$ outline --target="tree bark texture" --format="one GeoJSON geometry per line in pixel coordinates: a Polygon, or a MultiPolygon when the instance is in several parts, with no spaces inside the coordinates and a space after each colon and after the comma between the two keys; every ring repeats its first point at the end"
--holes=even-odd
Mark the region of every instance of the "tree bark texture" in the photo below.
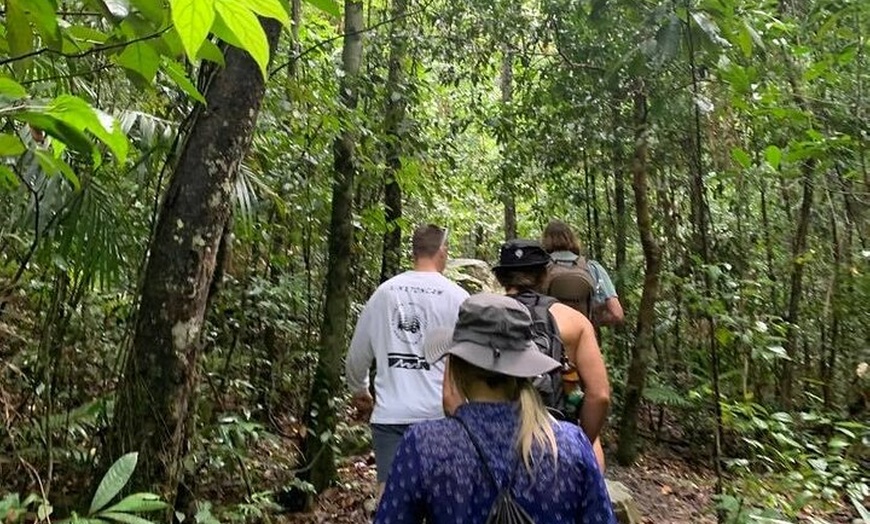
{"type": "MultiPolygon", "coordinates": [[[[118,387],[115,415],[110,432],[106,460],[110,462],[125,452],[139,451],[138,468],[131,482],[131,489],[156,491],[172,504],[175,496],[186,446],[185,435],[197,382],[197,361],[200,349],[200,335],[222,235],[231,212],[230,196],[238,169],[250,145],[265,88],[264,79],[252,58],[246,52],[228,46],[225,53],[226,67],[215,72],[205,93],[208,106],[201,108],[181,149],[160,212],[145,271],[135,331],[123,376],[118,387]]],[[[280,32],[280,24],[270,20],[263,23],[271,48],[275,48],[280,32]]]]}
{"type": "MultiPolygon", "coordinates": [[[[799,334],[798,325],[803,286],[804,262],[803,258],[807,248],[807,242],[814,192],[814,182],[813,177],[815,163],[811,160],[806,160],[802,166],[802,193],[801,204],[797,227],[792,244],[792,252],[788,309],[786,316],[788,327],[784,348],[791,359],[795,359],[798,346],[798,340],[799,334]]],[[[794,367],[793,360],[783,360],[780,384],[780,401],[785,409],[789,409],[793,406],[794,398],[794,367]]]]}
{"type": "MultiPolygon", "coordinates": [[[[502,145],[503,163],[501,171],[502,181],[502,200],[504,208],[504,229],[506,241],[515,239],[517,235],[516,201],[513,170],[510,168],[509,139],[504,135],[502,145]]],[[[513,53],[508,47],[504,45],[500,82],[502,110],[504,115],[509,114],[513,95],[513,53]]]]}
{"type": "Polygon", "coordinates": [[[393,0],[391,19],[393,19],[386,89],[387,97],[385,109],[385,132],[386,136],[385,159],[387,164],[384,197],[386,228],[383,239],[383,249],[380,281],[384,282],[399,272],[401,258],[401,229],[399,221],[402,215],[402,190],[398,180],[398,174],[401,168],[401,158],[404,141],[404,125],[407,101],[407,91],[405,82],[404,63],[407,51],[406,17],[407,7],[407,0],[393,0]]]}
{"type": "Polygon", "coordinates": [[[631,166],[638,227],[645,261],[644,281],[636,328],[635,343],[631,351],[631,358],[626,383],[625,400],[621,416],[617,457],[618,463],[626,465],[630,464],[636,459],[638,444],[638,413],[644,389],[648,365],[648,356],[653,346],[655,323],[655,305],[658,293],[661,256],[661,249],[654,236],[650,209],[647,158],[648,147],[647,136],[647,109],[646,96],[640,87],[634,96],[635,150],[631,166]]]}
{"type": "MultiPolygon", "coordinates": [[[[309,469],[308,478],[319,493],[331,484],[336,475],[332,435],[336,426],[335,396],[341,388],[342,358],[347,345],[347,329],[349,302],[350,265],[353,235],[352,217],[355,175],[357,170],[355,155],[357,136],[350,123],[351,119],[347,118],[334,145],[334,173],[324,312],[319,348],[320,354],[313,381],[308,419],[308,430],[304,450],[309,469]]],[[[341,101],[348,114],[358,106],[358,78],[362,61],[363,46],[362,33],[364,24],[362,1],[345,0],[345,34],[342,56],[344,74],[340,85],[341,101]]]]}

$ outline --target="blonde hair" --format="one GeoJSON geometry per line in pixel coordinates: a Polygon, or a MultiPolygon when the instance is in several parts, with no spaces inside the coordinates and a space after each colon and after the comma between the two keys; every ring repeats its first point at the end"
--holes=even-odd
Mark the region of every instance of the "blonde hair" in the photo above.
{"type": "Polygon", "coordinates": [[[491,389],[498,389],[503,391],[509,401],[519,401],[520,422],[515,443],[522,457],[526,469],[531,473],[533,453],[537,448],[552,456],[553,464],[557,464],[558,452],[556,439],[552,425],[554,420],[545,407],[530,379],[508,376],[478,367],[452,354],[449,359],[450,373],[457,387],[464,397],[468,397],[471,385],[476,382],[483,382],[491,389]]]}

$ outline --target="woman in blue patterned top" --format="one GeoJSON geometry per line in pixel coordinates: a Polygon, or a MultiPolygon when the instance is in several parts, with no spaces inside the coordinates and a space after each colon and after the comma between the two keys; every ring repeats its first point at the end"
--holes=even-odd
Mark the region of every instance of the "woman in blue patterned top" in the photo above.
{"type": "Polygon", "coordinates": [[[448,418],[417,424],[408,429],[399,447],[375,519],[376,523],[484,524],[502,488],[508,489],[515,501],[536,523],[612,524],[616,522],[602,476],[587,438],[578,426],[553,420],[545,409],[530,379],[558,368],[559,363],[537,350],[532,338],[532,321],[527,309],[512,298],[491,294],[477,294],[466,300],[461,307],[455,329],[430,331],[426,336],[426,356],[431,363],[449,354],[444,381],[444,405],[448,418]]]}

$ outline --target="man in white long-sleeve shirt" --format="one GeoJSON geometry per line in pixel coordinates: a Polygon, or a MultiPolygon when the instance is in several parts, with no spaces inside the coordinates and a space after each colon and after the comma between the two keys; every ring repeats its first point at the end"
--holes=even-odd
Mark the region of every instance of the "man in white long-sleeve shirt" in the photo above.
{"type": "Polygon", "coordinates": [[[468,293],[442,275],[447,261],[447,230],[430,224],[416,228],[412,240],[413,268],[382,283],[366,304],[357,323],[346,360],[346,380],[357,409],[363,413],[372,408],[372,398],[369,392],[369,370],[373,359],[376,363],[374,404],[370,419],[379,487],[383,487],[390,470],[395,452],[406,429],[414,423],[443,417],[442,399],[443,363],[429,365],[424,358],[423,345],[424,334],[428,328],[455,324],[460,304],[468,297],[468,293]]]}

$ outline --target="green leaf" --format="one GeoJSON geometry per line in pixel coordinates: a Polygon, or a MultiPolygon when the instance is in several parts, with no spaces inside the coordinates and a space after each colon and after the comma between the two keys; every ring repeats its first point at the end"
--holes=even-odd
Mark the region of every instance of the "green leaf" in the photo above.
{"type": "Polygon", "coordinates": [[[124,524],[154,524],[154,522],[138,516],[127,513],[107,512],[109,511],[99,513],[99,517],[115,521],[124,524]]]}
{"type": "Polygon", "coordinates": [[[120,457],[110,468],[103,478],[98,487],[91,503],[89,513],[94,514],[108,504],[123,488],[127,484],[135,469],[138,459],[138,453],[132,452],[120,457]]]}
{"type": "Polygon", "coordinates": [[[27,97],[27,90],[15,81],[7,77],[0,77],[0,97],[12,101],[18,100],[27,97]]]}
{"type": "Polygon", "coordinates": [[[334,0],[307,0],[309,4],[310,4],[324,12],[335,17],[339,17],[341,13],[339,4],[334,0]]]}
{"type": "Polygon", "coordinates": [[[712,42],[722,47],[730,47],[730,43],[728,41],[721,37],[718,25],[705,13],[696,11],[692,13],[692,17],[696,23],[711,41],[712,42]]]}
{"type": "Polygon", "coordinates": [[[18,156],[25,152],[26,148],[25,146],[17,135],[3,133],[5,134],[0,134],[0,156],[18,156]]]}
{"type": "Polygon", "coordinates": [[[215,0],[215,7],[220,19],[237,40],[240,48],[248,52],[259,66],[265,79],[269,56],[269,47],[265,33],[256,15],[250,10],[241,5],[235,0],[215,0]]]}
{"type": "Polygon", "coordinates": [[[85,101],[72,95],[65,94],[59,96],[52,101],[46,109],[45,113],[68,123],[78,129],[89,131],[107,145],[119,163],[125,162],[128,149],[128,142],[120,126],[114,118],[107,114],[92,107],[85,101]]]}
{"type": "Polygon", "coordinates": [[[29,12],[29,18],[48,47],[55,50],[60,50],[62,46],[62,38],[54,6],[47,0],[28,0],[29,12]]]}
{"type": "Polygon", "coordinates": [[[740,166],[744,168],[748,168],[751,166],[752,162],[751,158],[747,152],[740,148],[733,148],[731,152],[732,159],[736,161],[740,166]]]}
{"type": "Polygon", "coordinates": [[[117,57],[116,62],[123,67],[138,74],[148,83],[152,83],[159,67],[160,59],[158,54],[150,44],[146,42],[138,42],[126,47],[124,51],[117,57]]]}
{"type": "Polygon", "coordinates": [[[766,148],[764,152],[765,158],[767,162],[774,170],[778,170],[781,163],[782,155],[782,151],[776,145],[771,145],[766,148]]]}
{"type": "Polygon", "coordinates": [[[105,512],[120,512],[124,513],[137,512],[148,512],[161,510],[169,507],[166,503],[160,500],[159,496],[151,493],[136,493],[126,497],[116,504],[105,510],[105,512]]]}
{"type": "Polygon", "coordinates": [[[15,115],[17,119],[29,123],[33,127],[43,130],[47,134],[59,140],[68,146],[78,151],[89,155],[94,152],[94,145],[87,135],[80,130],[66,122],[49,115],[36,111],[27,111],[15,115]]]}
{"type": "Polygon", "coordinates": [[[159,0],[130,0],[130,4],[137,9],[147,18],[151,21],[159,25],[163,25],[166,13],[163,6],[163,2],[159,0]]]}
{"type": "Polygon", "coordinates": [[[64,30],[66,35],[66,36],[78,41],[93,45],[106,43],[108,35],[102,32],[88,26],[72,26],[64,30]]]}
{"type": "MultiPolygon", "coordinates": [[[[30,24],[25,11],[23,3],[26,0],[6,0],[6,37],[9,47],[9,55],[14,58],[23,56],[33,51],[33,37],[30,24]]],[[[19,76],[23,76],[33,59],[22,59],[12,62],[13,69],[19,76]]]]}
{"type": "Polygon", "coordinates": [[[61,174],[73,187],[77,191],[81,189],[81,185],[80,180],[68,163],[45,150],[37,149],[34,152],[41,169],[49,177],[61,174]]]}
{"type": "Polygon", "coordinates": [[[782,346],[777,345],[767,346],[767,350],[775,356],[775,357],[787,360],[791,360],[787,352],[782,346]]]}
{"type": "Polygon", "coordinates": [[[167,58],[164,62],[164,67],[163,71],[189,96],[202,104],[206,104],[206,100],[187,76],[183,67],[179,63],[167,58]]]}
{"type": "Polygon", "coordinates": [[[210,61],[219,65],[225,67],[225,61],[223,53],[219,47],[215,43],[210,40],[205,40],[199,50],[196,58],[210,61]]]}
{"type": "Polygon", "coordinates": [[[751,35],[750,35],[748,26],[744,25],[739,28],[734,36],[736,43],[745,57],[747,58],[751,57],[753,46],[753,41],[751,35]]]}
{"type": "Polygon", "coordinates": [[[289,15],[286,9],[279,0],[244,0],[243,4],[249,9],[260,16],[277,20],[282,23],[285,27],[290,27],[291,23],[289,15]]]}
{"type": "Polygon", "coordinates": [[[215,0],[170,0],[172,19],[189,59],[194,60],[200,47],[206,39],[215,19],[215,0]]]}
{"type": "Polygon", "coordinates": [[[9,190],[13,190],[17,188],[20,182],[17,176],[13,170],[9,167],[4,165],[0,165],[0,187],[9,190]]]}

